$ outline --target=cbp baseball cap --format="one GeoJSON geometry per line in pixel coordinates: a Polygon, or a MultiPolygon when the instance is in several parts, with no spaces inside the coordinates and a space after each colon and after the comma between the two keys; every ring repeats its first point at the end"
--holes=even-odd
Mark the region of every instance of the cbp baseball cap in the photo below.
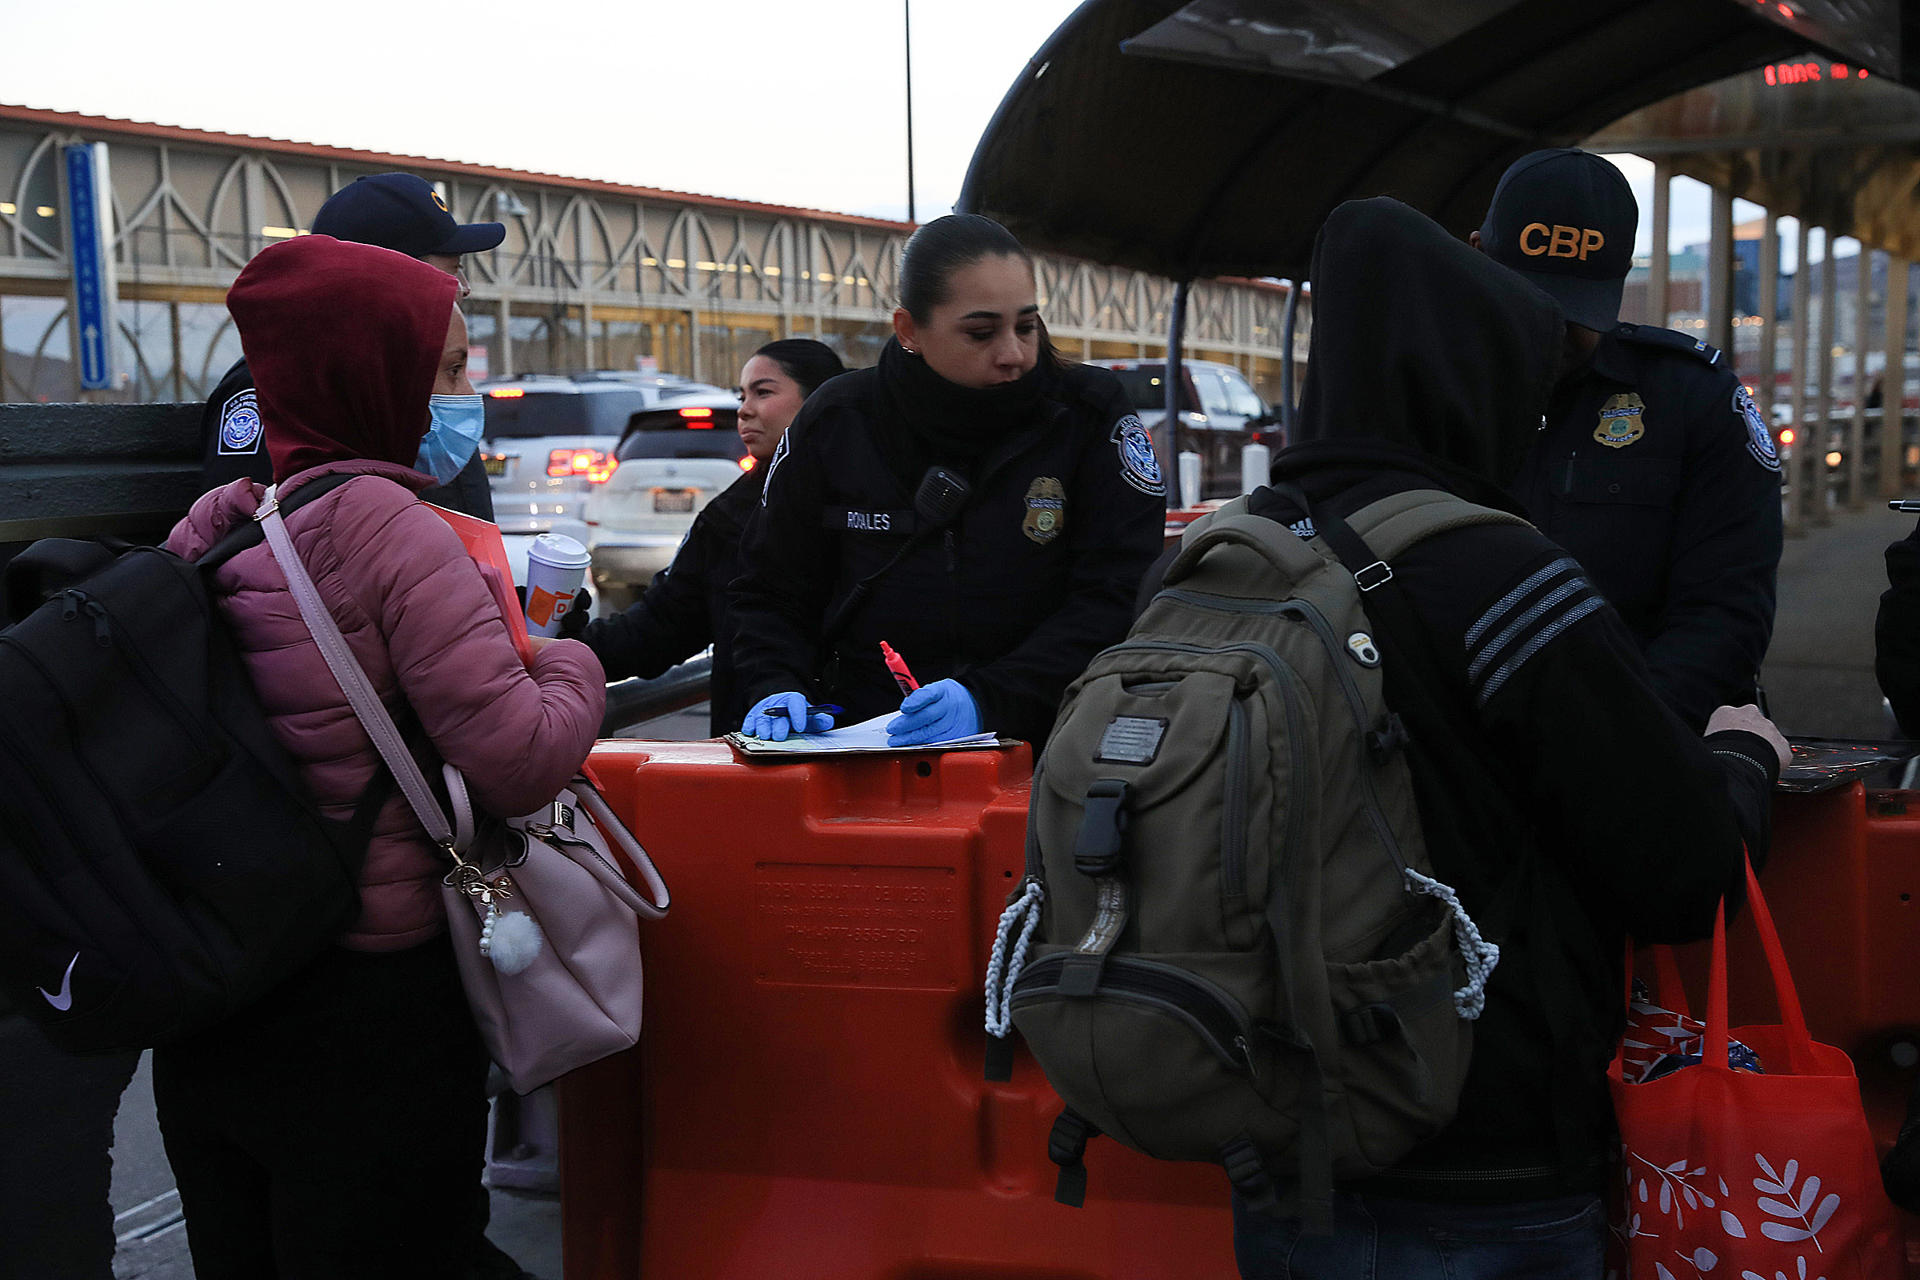
{"type": "Polygon", "coordinates": [[[1569,321],[1595,331],[1607,331],[1617,324],[1625,279],[1630,270],[1639,212],[1631,188],[1619,169],[1601,157],[1572,147],[1534,151],[1511,164],[1498,183],[1480,231],[1481,249],[1496,261],[1520,274],[1558,301],[1569,321]]]}
{"type": "Polygon", "coordinates": [[[389,249],[417,258],[433,255],[457,256],[492,249],[502,242],[506,233],[503,223],[459,224],[433,186],[416,175],[395,172],[361,177],[331,196],[314,216],[312,233],[389,249]]]}

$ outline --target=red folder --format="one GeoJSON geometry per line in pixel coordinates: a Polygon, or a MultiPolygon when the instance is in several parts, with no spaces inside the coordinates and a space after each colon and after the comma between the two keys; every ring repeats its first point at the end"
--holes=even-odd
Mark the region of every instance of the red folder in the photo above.
{"type": "Polygon", "coordinates": [[[525,665],[531,666],[534,652],[527,632],[525,619],[515,593],[513,576],[498,526],[491,522],[427,504],[453,528],[493,593],[516,649],[525,665]]]}

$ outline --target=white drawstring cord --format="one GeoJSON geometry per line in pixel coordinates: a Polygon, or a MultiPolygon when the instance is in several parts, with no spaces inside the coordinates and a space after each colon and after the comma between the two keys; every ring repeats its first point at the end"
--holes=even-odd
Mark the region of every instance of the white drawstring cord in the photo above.
{"type": "Polygon", "coordinates": [[[1467,985],[1453,992],[1458,1015],[1465,1020],[1476,1020],[1484,1010],[1486,984],[1500,958],[1500,948],[1495,944],[1485,941],[1452,888],[1439,881],[1408,868],[1403,868],[1404,873],[1412,889],[1442,901],[1452,913],[1455,935],[1466,965],[1468,976],[1467,985]]]}
{"type": "Polygon", "coordinates": [[[1044,888],[1039,881],[1029,879],[1022,895],[1007,907],[1000,917],[985,983],[986,1010],[985,1027],[988,1034],[997,1038],[1004,1038],[1011,1030],[1010,1002],[1012,990],[1025,964],[1031,940],[1040,922],[1040,908],[1045,896],[1044,888]],[[1020,933],[1009,955],[1009,939],[1016,923],[1020,923],[1020,933]]]}

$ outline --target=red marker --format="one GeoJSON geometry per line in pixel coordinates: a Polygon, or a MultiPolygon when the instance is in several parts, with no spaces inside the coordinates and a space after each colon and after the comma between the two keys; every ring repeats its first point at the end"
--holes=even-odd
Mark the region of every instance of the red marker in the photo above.
{"type": "Polygon", "coordinates": [[[886,641],[882,640],[879,644],[885,665],[900,688],[903,695],[912,693],[920,688],[919,682],[915,679],[904,660],[886,641]]]}

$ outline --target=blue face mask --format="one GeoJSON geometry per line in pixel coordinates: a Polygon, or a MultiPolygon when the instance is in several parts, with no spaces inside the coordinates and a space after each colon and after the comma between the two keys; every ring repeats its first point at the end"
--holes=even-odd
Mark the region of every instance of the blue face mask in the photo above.
{"type": "Polygon", "coordinates": [[[479,394],[463,395],[433,394],[429,400],[431,425],[420,446],[415,468],[432,475],[440,486],[451,483],[460,473],[474,454],[483,436],[485,423],[483,401],[479,394]]]}

